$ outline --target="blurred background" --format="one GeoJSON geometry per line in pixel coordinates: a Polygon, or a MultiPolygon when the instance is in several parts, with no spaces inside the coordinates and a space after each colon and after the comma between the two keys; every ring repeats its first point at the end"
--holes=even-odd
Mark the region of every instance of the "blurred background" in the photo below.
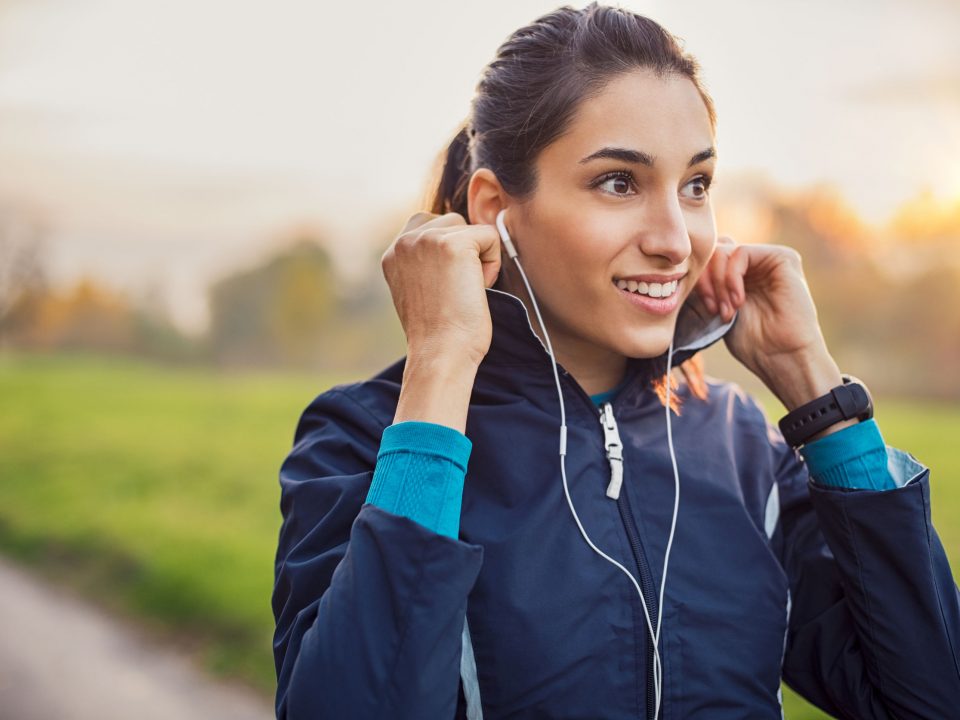
{"type": "MultiPolygon", "coordinates": [[[[441,149],[461,125],[482,68],[511,31],[556,7],[552,2],[492,0],[481,5],[424,0],[401,3],[228,2],[224,0],[0,0],[0,559],[0,718],[78,718],[124,716],[121,700],[140,704],[139,717],[269,717],[275,683],[271,645],[273,556],[280,522],[277,474],[303,407],[331,384],[365,378],[405,354],[404,338],[378,260],[410,214],[424,207],[441,149]]],[[[960,5],[954,0],[777,1],[620,2],[664,24],[699,59],[718,110],[718,172],[711,191],[720,231],[742,242],[782,243],[800,250],[828,346],[841,367],[870,385],[884,439],[930,465],[934,522],[956,568],[960,558],[960,241],[960,5]]],[[[705,353],[708,375],[735,380],[763,401],[774,423],[784,410],[719,344],[705,353]]],[[[786,691],[788,718],[826,717],[786,691]]]]}

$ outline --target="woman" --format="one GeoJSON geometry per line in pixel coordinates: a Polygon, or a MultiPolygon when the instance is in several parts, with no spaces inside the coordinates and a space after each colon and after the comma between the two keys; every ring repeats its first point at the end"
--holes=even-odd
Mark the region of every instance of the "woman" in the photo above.
{"type": "Polygon", "coordinates": [[[282,517],[273,599],[279,718],[780,718],[780,678],[827,712],[849,718],[948,717],[959,705],[960,597],[929,515],[929,469],[910,454],[884,444],[864,387],[842,374],[825,346],[797,252],[777,245],[741,245],[717,236],[708,188],[716,165],[714,109],[693,61],[670,34],[648,18],[593,3],[581,11],[565,6],[512,34],[483,73],[467,124],[450,145],[432,211],[413,216],[381,261],[408,343],[408,355],[369,380],[334,387],[317,397],[304,412],[280,476],[282,517]],[[735,357],[762,380],[791,413],[775,428],[754,399],[734,384],[704,377],[697,352],[722,338],[735,357]]]}

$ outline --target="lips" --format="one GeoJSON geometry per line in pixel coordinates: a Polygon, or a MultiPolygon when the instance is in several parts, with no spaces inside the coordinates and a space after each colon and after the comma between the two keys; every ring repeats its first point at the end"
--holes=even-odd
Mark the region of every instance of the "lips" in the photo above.
{"type": "Polygon", "coordinates": [[[686,271],[673,274],[646,274],[636,275],[618,276],[613,278],[614,284],[619,280],[632,280],[636,282],[657,283],[664,283],[679,279],[687,275],[686,271]]]}
{"type": "Polygon", "coordinates": [[[681,293],[680,287],[683,281],[678,279],[678,286],[676,290],[667,297],[654,297],[636,292],[632,292],[628,290],[622,290],[615,285],[614,286],[619,295],[632,305],[633,307],[655,315],[667,315],[675,310],[678,306],[681,293]]]}

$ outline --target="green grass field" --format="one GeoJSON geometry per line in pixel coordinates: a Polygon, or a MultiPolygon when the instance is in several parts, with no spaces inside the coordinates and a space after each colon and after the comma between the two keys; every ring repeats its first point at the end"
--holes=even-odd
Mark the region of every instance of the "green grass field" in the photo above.
{"type": "MultiPolygon", "coordinates": [[[[319,391],[348,378],[250,374],[227,375],[201,370],[179,370],[119,359],[0,356],[0,551],[26,562],[43,574],[77,588],[120,614],[133,617],[158,633],[194,649],[211,671],[240,678],[272,695],[275,680],[271,650],[273,622],[270,606],[274,551],[280,522],[277,471],[289,448],[299,413],[319,391]]],[[[876,399],[878,422],[888,443],[908,450],[932,468],[933,518],[955,567],[960,557],[960,455],[954,448],[960,433],[960,407],[876,399]]],[[[787,717],[798,720],[826,717],[786,691],[787,717]]],[[[760,397],[774,420],[783,413],[771,397],[760,397]]]]}

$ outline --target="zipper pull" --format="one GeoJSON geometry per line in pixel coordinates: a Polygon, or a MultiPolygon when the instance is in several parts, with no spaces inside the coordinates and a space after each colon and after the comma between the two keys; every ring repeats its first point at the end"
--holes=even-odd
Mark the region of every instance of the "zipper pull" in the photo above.
{"type": "Polygon", "coordinates": [[[610,463],[611,471],[611,476],[606,492],[607,497],[615,500],[619,498],[623,475],[623,463],[622,444],[610,401],[604,403],[600,412],[600,418],[604,432],[606,455],[610,463]]]}

